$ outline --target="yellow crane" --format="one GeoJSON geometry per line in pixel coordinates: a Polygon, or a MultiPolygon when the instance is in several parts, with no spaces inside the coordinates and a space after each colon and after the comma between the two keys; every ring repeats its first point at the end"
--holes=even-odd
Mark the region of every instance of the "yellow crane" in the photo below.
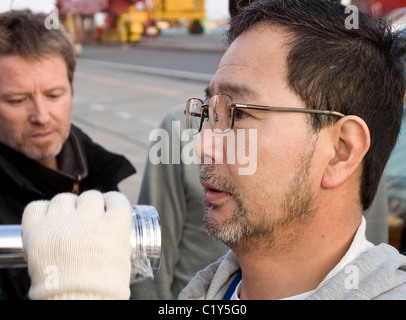
{"type": "Polygon", "coordinates": [[[186,27],[191,33],[198,34],[204,32],[203,21],[205,18],[205,0],[57,0],[57,5],[60,17],[67,29],[71,34],[76,44],[80,46],[82,42],[91,41],[113,42],[120,43],[135,43],[141,41],[142,35],[153,36],[159,35],[158,28],[160,24],[165,23],[169,26],[176,26],[180,25],[186,27]],[[106,17],[105,24],[101,27],[96,27],[94,18],[96,13],[104,13],[106,17]]]}
{"type": "Polygon", "coordinates": [[[151,21],[157,22],[162,21],[169,22],[171,26],[172,26],[181,21],[185,23],[190,32],[198,34],[204,31],[202,24],[202,22],[205,18],[205,0],[147,0],[147,6],[149,10],[149,17],[151,21]]]}

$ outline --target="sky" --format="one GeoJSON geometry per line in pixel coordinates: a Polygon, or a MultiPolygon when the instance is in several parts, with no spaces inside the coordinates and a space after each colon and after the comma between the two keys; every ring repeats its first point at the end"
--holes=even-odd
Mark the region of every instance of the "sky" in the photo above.
{"type": "MultiPolygon", "coordinates": [[[[0,12],[6,11],[10,9],[10,4],[12,3],[14,9],[19,9],[28,8],[35,12],[42,12],[47,11],[47,7],[51,5],[55,4],[55,0],[0,0],[0,12]]],[[[228,0],[206,0],[206,6],[207,16],[209,20],[219,20],[227,18],[228,10],[228,0]]]]}

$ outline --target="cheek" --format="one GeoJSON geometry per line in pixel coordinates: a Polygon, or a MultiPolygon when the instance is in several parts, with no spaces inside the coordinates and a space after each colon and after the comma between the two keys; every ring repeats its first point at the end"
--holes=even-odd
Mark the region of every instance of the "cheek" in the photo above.
{"type": "Polygon", "coordinates": [[[55,106],[54,110],[57,110],[52,113],[53,120],[54,119],[63,130],[69,129],[71,120],[71,109],[72,111],[71,103],[71,99],[66,99],[56,106],[55,106]]]}
{"type": "Polygon", "coordinates": [[[14,141],[19,139],[22,134],[24,128],[25,118],[21,115],[5,115],[0,113],[0,141],[7,144],[6,142],[14,141]]]}
{"type": "Polygon", "coordinates": [[[67,95],[65,99],[60,102],[60,106],[61,114],[62,112],[65,116],[66,117],[70,116],[72,109],[72,99],[71,95],[67,95]]]}
{"type": "MultiPolygon", "coordinates": [[[[270,203],[274,206],[282,201],[282,198],[290,184],[297,169],[297,155],[300,151],[297,146],[293,146],[290,141],[282,144],[282,138],[278,141],[267,139],[263,139],[258,142],[256,156],[255,155],[256,169],[254,174],[245,176],[239,175],[240,186],[248,196],[246,197],[254,206],[257,203],[265,204],[270,203]]],[[[238,171],[241,167],[233,168],[233,174],[238,176],[238,171]]],[[[249,161],[254,161],[253,156],[249,161]]]]}
{"type": "Polygon", "coordinates": [[[232,177],[235,182],[237,190],[247,206],[252,208],[259,205],[263,206],[265,201],[272,201],[274,193],[275,186],[278,187],[278,182],[284,180],[276,176],[280,171],[278,167],[273,162],[273,155],[269,150],[259,148],[254,155],[250,154],[245,159],[249,162],[243,164],[239,163],[235,165],[229,165],[228,168],[232,177]],[[251,174],[241,174],[241,172],[246,173],[250,168],[256,170],[251,174]]]}

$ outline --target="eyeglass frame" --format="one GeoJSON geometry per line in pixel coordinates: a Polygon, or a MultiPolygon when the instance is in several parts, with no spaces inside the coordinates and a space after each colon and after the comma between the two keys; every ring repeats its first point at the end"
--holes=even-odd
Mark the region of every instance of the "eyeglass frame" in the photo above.
{"type": "MultiPolygon", "coordinates": [[[[203,100],[199,98],[191,98],[186,101],[186,107],[190,100],[197,100],[201,101],[202,105],[200,108],[202,111],[200,115],[200,123],[199,130],[195,133],[189,133],[189,135],[195,135],[201,132],[203,123],[205,118],[208,118],[212,128],[212,131],[219,134],[224,134],[232,130],[234,125],[234,109],[245,109],[265,111],[288,112],[301,113],[316,114],[320,114],[334,116],[341,118],[345,117],[345,115],[339,112],[330,110],[320,110],[304,108],[296,108],[284,107],[268,106],[249,104],[243,104],[234,102],[233,98],[227,94],[214,94],[209,99],[215,96],[226,96],[230,99],[231,103],[230,107],[232,110],[232,114],[230,128],[222,132],[218,132],[214,131],[214,125],[209,115],[210,114],[209,110],[210,106],[209,104],[204,104],[203,100]]],[[[186,128],[189,129],[194,129],[189,127],[190,122],[186,121],[186,128]]],[[[187,106],[184,111],[187,121],[187,106]]],[[[193,114],[191,112],[190,116],[193,114]]]]}

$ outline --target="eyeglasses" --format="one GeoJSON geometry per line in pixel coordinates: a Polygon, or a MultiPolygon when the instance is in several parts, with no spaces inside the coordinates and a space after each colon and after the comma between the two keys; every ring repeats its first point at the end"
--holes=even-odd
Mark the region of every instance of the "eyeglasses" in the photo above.
{"type": "Polygon", "coordinates": [[[235,119],[242,120],[246,114],[240,109],[247,109],[268,111],[304,113],[317,114],[322,114],[341,118],[345,116],[344,114],[334,111],[299,108],[277,107],[235,103],[232,97],[226,94],[216,94],[209,98],[206,104],[200,98],[192,98],[187,101],[185,113],[186,117],[186,128],[189,135],[194,135],[200,132],[207,122],[207,119],[209,121],[213,132],[223,134],[229,132],[233,127],[235,119]]]}

